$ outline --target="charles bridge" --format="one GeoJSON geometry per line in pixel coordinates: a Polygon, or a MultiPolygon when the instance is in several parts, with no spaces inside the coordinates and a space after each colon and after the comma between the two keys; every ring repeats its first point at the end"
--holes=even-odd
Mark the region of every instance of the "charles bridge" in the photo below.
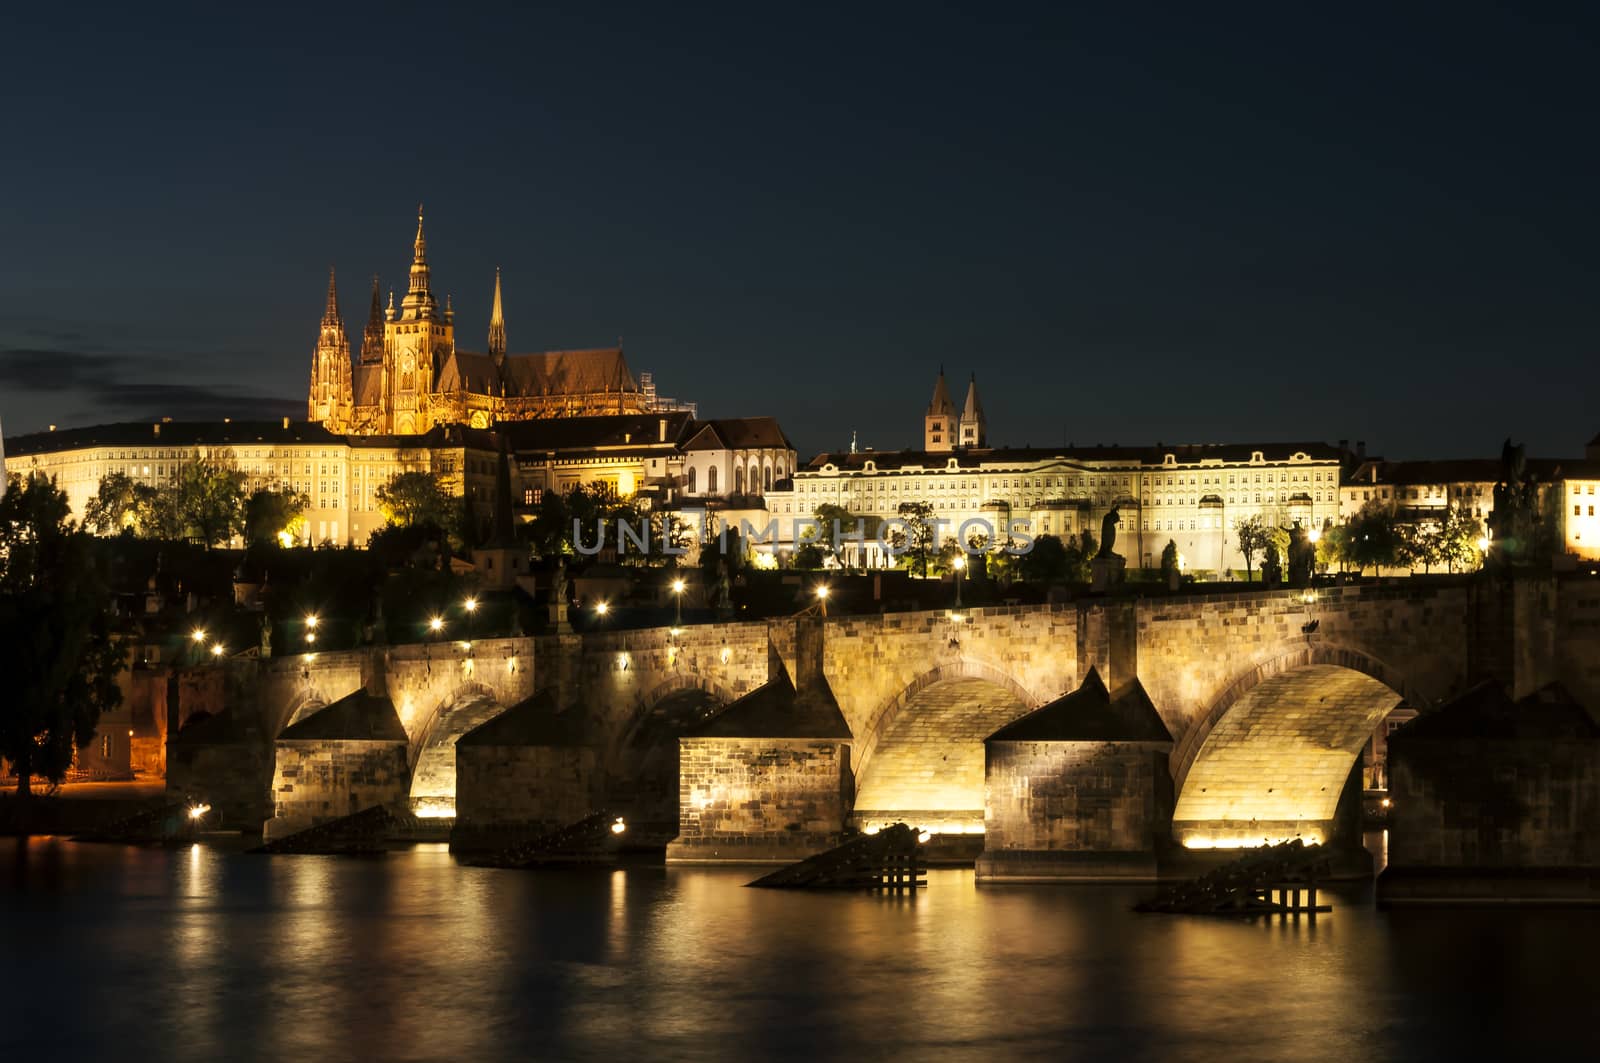
{"type": "Polygon", "coordinates": [[[416,813],[454,823],[457,843],[547,828],[609,806],[666,826],[669,860],[770,859],[815,851],[851,825],[869,830],[902,820],[938,833],[986,834],[980,877],[1142,874],[1168,849],[1222,847],[1280,838],[1332,839],[1364,742],[1402,699],[1422,711],[1490,676],[1518,695],[1558,679],[1584,704],[1600,703],[1600,580],[1461,578],[1163,597],[1091,599],[1059,604],[781,620],[395,646],[228,662],[180,673],[168,762],[168,790],[200,797],[274,836],[383,802],[407,801],[416,813]]]}

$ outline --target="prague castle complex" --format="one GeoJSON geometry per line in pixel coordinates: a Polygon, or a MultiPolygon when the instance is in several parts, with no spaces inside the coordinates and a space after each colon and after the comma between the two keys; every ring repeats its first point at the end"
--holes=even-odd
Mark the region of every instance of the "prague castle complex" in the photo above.
{"type": "Polygon", "coordinates": [[[483,428],[502,422],[543,418],[643,413],[667,406],[635,381],[619,348],[508,354],[500,277],[497,271],[485,354],[457,349],[454,315],[448,296],[442,307],[433,293],[422,214],[419,208],[408,289],[397,311],[392,291],[386,309],[380,308],[379,289],[375,278],[368,321],[355,362],[339,311],[335,278],[330,274],[327,301],[312,362],[307,418],[334,432],[359,435],[417,435],[448,423],[483,428]]]}
{"type": "MultiPolygon", "coordinates": [[[[1450,504],[1486,519],[1498,462],[1402,463],[1367,460],[1361,450],[1315,442],[1021,448],[995,446],[974,375],[958,407],[941,369],[921,421],[920,449],[826,451],[804,463],[772,417],[700,420],[694,405],[659,397],[648,373],[635,379],[619,347],[511,353],[498,270],[484,352],[458,348],[453,306],[435,295],[420,207],[405,295],[384,305],[376,279],[358,352],[351,349],[332,272],[311,362],[306,421],[151,422],[114,424],[12,437],[2,450],[8,474],[53,476],[80,517],[104,477],[115,472],[151,486],[168,482],[188,459],[221,459],[244,472],[246,489],[292,490],[306,497],[306,542],[361,545],[383,522],[376,491],[397,473],[424,471],[487,517],[500,453],[510,456],[514,498],[531,507],[543,493],[596,483],[652,507],[774,518],[775,537],[752,548],[781,558],[797,549],[798,523],[826,505],[863,518],[893,519],[905,503],[926,503],[951,538],[973,520],[1002,537],[1018,525],[1030,535],[1097,535],[1111,510],[1120,516],[1117,547],[1134,567],[1152,567],[1171,540],[1190,569],[1223,572],[1246,567],[1232,531],[1243,518],[1316,530],[1349,518],[1373,500],[1406,509],[1414,519],[1433,519],[1450,504]]],[[[1600,485],[1600,450],[1592,443],[1585,460],[1537,462],[1540,482],[1563,485],[1561,540],[1571,555],[1600,558],[1600,520],[1591,497],[1600,485]]],[[[846,563],[879,566],[890,562],[870,540],[842,550],[846,563]]]]}

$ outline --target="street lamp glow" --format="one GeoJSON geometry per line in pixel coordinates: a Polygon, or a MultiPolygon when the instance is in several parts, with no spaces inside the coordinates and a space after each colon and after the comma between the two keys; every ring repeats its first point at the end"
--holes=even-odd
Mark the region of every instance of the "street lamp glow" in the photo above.
{"type": "Polygon", "coordinates": [[[202,628],[197,628],[192,631],[191,638],[196,644],[204,642],[206,635],[206,631],[202,628]]]}
{"type": "Polygon", "coordinates": [[[305,635],[305,640],[307,644],[314,644],[316,640],[316,634],[314,630],[308,630],[305,635]]]}
{"type": "Polygon", "coordinates": [[[470,614],[475,612],[478,606],[478,600],[474,597],[470,597],[464,600],[463,605],[466,611],[470,614]]]}
{"type": "Polygon", "coordinates": [[[436,615],[431,618],[428,625],[431,632],[437,633],[443,630],[444,623],[443,618],[436,615]]]}
{"type": "Polygon", "coordinates": [[[815,591],[816,597],[820,600],[826,600],[830,594],[830,589],[825,583],[817,586],[815,591]]]}
{"type": "Polygon", "coordinates": [[[957,555],[953,562],[953,567],[957,570],[964,570],[967,566],[967,558],[963,555],[957,555]]]}
{"type": "Polygon", "coordinates": [[[320,621],[316,614],[308,614],[305,619],[306,627],[314,632],[320,621]]]}
{"type": "Polygon", "coordinates": [[[224,646],[220,643],[214,643],[211,648],[212,655],[219,658],[224,654],[225,650],[224,646]]]}
{"type": "Polygon", "coordinates": [[[609,602],[602,600],[596,603],[595,610],[598,615],[604,617],[609,611],[609,602]]]}
{"type": "Polygon", "coordinates": [[[674,593],[681,594],[685,589],[686,585],[684,579],[678,578],[672,582],[671,587],[674,593]]]}
{"type": "Polygon", "coordinates": [[[190,819],[198,821],[210,810],[211,805],[202,803],[192,806],[189,810],[190,819]]]}
{"type": "Polygon", "coordinates": [[[1313,544],[1317,544],[1322,536],[1322,532],[1321,528],[1313,526],[1309,531],[1308,535],[1309,541],[1313,544]]]}
{"type": "Polygon", "coordinates": [[[1486,553],[1491,542],[1487,536],[1480,536],[1477,541],[1477,545],[1480,551],[1486,553]]]}

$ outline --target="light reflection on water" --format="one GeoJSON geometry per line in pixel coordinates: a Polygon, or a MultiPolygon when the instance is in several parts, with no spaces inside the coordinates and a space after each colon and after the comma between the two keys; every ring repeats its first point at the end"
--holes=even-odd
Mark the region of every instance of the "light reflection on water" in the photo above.
{"type": "Polygon", "coordinates": [[[1587,1056],[1599,1049],[1587,1015],[1600,915],[1572,911],[1375,913],[1361,888],[1333,892],[1334,913],[1314,921],[1237,921],[1134,915],[1138,888],[974,888],[970,871],[935,871],[917,896],[845,895],[742,889],[755,871],[643,868],[527,873],[461,868],[438,846],[378,858],[260,857],[203,847],[155,851],[41,839],[0,842],[0,937],[28,962],[9,965],[5,1000],[22,1022],[0,1023],[0,1048],[66,1059],[574,1059],[972,1057],[1273,1060],[1479,1058],[1495,1050],[1523,1059],[1543,1049],[1587,1056]]]}

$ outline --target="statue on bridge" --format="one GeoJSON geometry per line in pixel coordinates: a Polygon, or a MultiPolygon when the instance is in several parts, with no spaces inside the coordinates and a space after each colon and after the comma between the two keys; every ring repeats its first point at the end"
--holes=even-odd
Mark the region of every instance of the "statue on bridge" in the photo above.
{"type": "Polygon", "coordinates": [[[272,657],[272,620],[267,613],[263,612],[259,625],[259,657],[264,659],[272,657]]]}
{"type": "Polygon", "coordinates": [[[1116,538],[1116,530],[1121,521],[1119,509],[1114,506],[1102,519],[1101,539],[1099,549],[1095,559],[1108,559],[1120,557],[1112,551],[1116,538]]]}
{"type": "Polygon", "coordinates": [[[1288,559],[1288,574],[1290,584],[1295,587],[1307,587],[1311,582],[1315,568],[1316,550],[1306,529],[1296,520],[1289,532],[1288,559]]]}

